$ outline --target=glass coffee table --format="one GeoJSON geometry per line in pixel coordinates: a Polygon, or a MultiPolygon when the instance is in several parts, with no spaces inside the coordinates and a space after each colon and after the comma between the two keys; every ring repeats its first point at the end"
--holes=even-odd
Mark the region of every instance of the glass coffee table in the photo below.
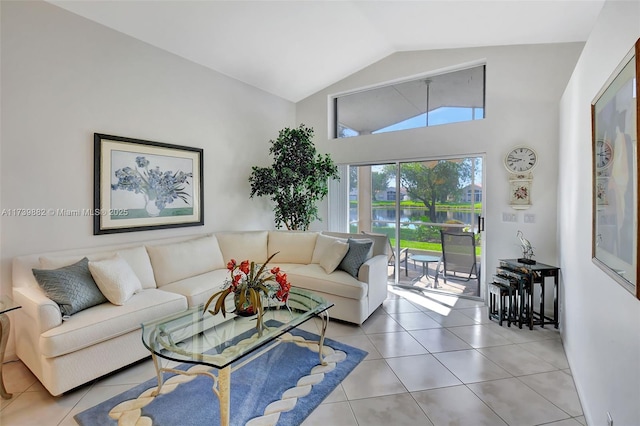
{"type": "Polygon", "coordinates": [[[334,305],[309,291],[292,287],[287,304],[279,306],[269,306],[265,303],[265,311],[263,315],[263,328],[260,333],[256,328],[256,317],[242,317],[229,312],[225,318],[220,314],[203,313],[203,305],[167,317],[159,320],[142,324],[142,342],[151,352],[158,379],[158,387],[153,396],[160,394],[163,384],[163,373],[167,372],[185,375],[205,375],[213,379],[213,392],[218,397],[220,405],[220,425],[229,426],[230,410],[230,387],[231,373],[281,343],[293,340],[287,338],[286,333],[314,317],[320,317],[322,324],[320,338],[317,343],[320,362],[325,365],[322,348],[329,319],[327,310],[334,305]],[[217,375],[213,374],[209,368],[200,370],[196,369],[192,372],[162,367],[159,358],[180,362],[203,365],[217,369],[217,375]]]}

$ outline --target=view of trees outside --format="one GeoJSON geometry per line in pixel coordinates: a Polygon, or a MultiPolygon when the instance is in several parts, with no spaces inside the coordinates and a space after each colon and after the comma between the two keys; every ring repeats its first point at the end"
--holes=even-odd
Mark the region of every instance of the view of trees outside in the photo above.
{"type": "Polygon", "coordinates": [[[430,252],[440,252],[440,229],[445,228],[456,228],[462,230],[475,231],[477,217],[482,211],[482,189],[481,184],[482,160],[479,156],[459,159],[437,160],[371,166],[371,181],[372,189],[371,212],[372,225],[370,230],[358,229],[358,166],[351,166],[350,171],[350,195],[351,199],[350,220],[352,232],[369,231],[387,234],[395,246],[396,209],[395,202],[396,174],[400,174],[400,246],[430,252]]]}

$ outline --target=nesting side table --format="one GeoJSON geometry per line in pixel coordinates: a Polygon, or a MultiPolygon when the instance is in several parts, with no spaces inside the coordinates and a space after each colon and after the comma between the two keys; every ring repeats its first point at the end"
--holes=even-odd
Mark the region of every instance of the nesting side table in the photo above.
{"type": "Polygon", "coordinates": [[[2,373],[2,368],[4,361],[4,356],[10,331],[10,323],[8,315],[6,313],[13,310],[21,308],[21,306],[17,304],[8,296],[2,295],[0,298],[0,396],[4,399],[9,399],[13,396],[6,391],[4,384],[2,373]]]}

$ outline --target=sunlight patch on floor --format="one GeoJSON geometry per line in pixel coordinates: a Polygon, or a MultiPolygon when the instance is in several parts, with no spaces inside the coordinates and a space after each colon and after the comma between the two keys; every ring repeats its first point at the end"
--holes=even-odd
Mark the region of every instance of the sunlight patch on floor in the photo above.
{"type": "Polygon", "coordinates": [[[394,294],[399,295],[414,304],[426,308],[446,317],[458,301],[458,297],[439,294],[413,291],[392,286],[390,286],[389,291],[394,294]]]}

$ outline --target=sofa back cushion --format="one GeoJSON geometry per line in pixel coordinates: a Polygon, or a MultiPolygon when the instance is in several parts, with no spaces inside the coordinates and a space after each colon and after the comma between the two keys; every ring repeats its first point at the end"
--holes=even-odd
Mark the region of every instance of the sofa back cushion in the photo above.
{"type": "Polygon", "coordinates": [[[187,241],[163,245],[153,246],[151,245],[146,247],[148,253],[152,264],[156,283],[158,287],[180,280],[205,273],[217,269],[225,268],[226,264],[223,259],[216,236],[208,236],[187,241]]]}
{"type": "Polygon", "coordinates": [[[140,281],[143,289],[153,288],[157,287],[152,266],[147,251],[144,246],[140,246],[136,247],[118,250],[117,254],[123,258],[129,265],[140,281]]]}
{"type": "Polygon", "coordinates": [[[316,244],[318,233],[314,232],[284,231],[269,231],[268,240],[268,256],[278,253],[272,260],[271,264],[285,263],[302,264],[307,264],[311,263],[312,257],[316,244]]]}
{"type": "Polygon", "coordinates": [[[244,231],[240,232],[229,232],[215,233],[219,242],[221,251],[225,262],[224,267],[230,259],[234,259],[239,262],[246,260],[257,262],[265,262],[268,257],[267,253],[268,231],[244,231]]]}
{"type": "MultiPolygon", "coordinates": [[[[133,270],[140,281],[144,289],[151,288],[156,288],[156,284],[152,267],[147,251],[143,245],[135,247],[118,249],[117,254],[124,258],[129,265],[133,270]]],[[[48,255],[39,257],[40,268],[45,269],[54,269],[73,264],[85,257],[84,255],[48,255]]],[[[109,252],[102,252],[92,253],[86,256],[91,261],[97,261],[106,259],[112,257],[116,252],[111,251],[109,252]]]]}
{"type": "Polygon", "coordinates": [[[323,235],[347,239],[349,238],[356,239],[362,239],[369,240],[373,241],[373,245],[369,254],[368,253],[368,257],[383,255],[387,256],[390,247],[387,235],[381,234],[355,234],[323,231],[323,235]]]}

